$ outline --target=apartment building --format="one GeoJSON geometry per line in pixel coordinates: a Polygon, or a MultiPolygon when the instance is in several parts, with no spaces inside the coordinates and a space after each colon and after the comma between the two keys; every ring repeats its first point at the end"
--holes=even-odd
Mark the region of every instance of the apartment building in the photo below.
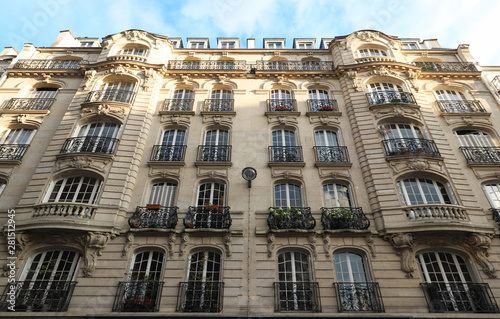
{"type": "Polygon", "coordinates": [[[62,31],[50,48],[26,44],[20,52],[8,47],[0,54],[0,219],[5,235],[0,238],[0,257],[5,276],[1,278],[0,316],[29,317],[113,318],[117,317],[206,318],[352,317],[397,318],[498,318],[500,243],[500,67],[479,66],[464,44],[455,49],[441,48],[437,40],[405,39],[370,30],[325,39],[301,38],[288,45],[285,38],[265,38],[259,48],[255,39],[219,38],[212,46],[207,38],[172,38],[139,30],[129,30],[100,38],[77,38],[68,30],[62,31]]]}

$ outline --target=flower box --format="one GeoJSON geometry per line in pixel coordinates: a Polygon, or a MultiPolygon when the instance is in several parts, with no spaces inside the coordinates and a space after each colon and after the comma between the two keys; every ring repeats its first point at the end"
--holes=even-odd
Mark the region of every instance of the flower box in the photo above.
{"type": "Polygon", "coordinates": [[[157,204],[149,204],[146,206],[148,210],[160,210],[162,206],[157,204]]]}

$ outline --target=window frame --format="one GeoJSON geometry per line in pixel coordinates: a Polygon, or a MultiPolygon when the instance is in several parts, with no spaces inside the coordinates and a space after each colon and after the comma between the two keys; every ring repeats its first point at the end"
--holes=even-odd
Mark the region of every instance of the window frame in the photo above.
{"type": "Polygon", "coordinates": [[[273,199],[274,207],[306,207],[305,202],[304,192],[303,185],[297,182],[284,182],[280,183],[273,184],[273,199]],[[285,195],[283,199],[281,194],[285,195]],[[296,205],[292,205],[293,202],[296,205]],[[283,201],[285,202],[283,205],[283,201]]]}
{"type": "MultiPolygon", "coordinates": [[[[86,176],[69,176],[51,182],[48,189],[43,201],[45,203],[64,203],[85,204],[94,205],[98,202],[102,188],[104,183],[102,179],[94,177],[86,176]],[[87,178],[94,180],[90,197],[88,201],[75,201],[79,195],[82,185],[87,178]],[[69,179],[73,179],[80,178],[75,190],[70,187],[66,193],[72,194],[72,201],[59,201],[61,197],[67,188],[67,184],[69,179]],[[51,199],[56,187],[58,188],[57,192],[53,200],[51,199]],[[57,186],[60,181],[62,183],[58,186],[57,186]]],[[[72,184],[68,184],[71,186],[72,184]]]]}
{"type": "Polygon", "coordinates": [[[204,181],[206,182],[199,183],[197,187],[196,198],[195,202],[197,207],[204,207],[211,204],[213,205],[220,206],[224,207],[226,205],[227,195],[226,197],[227,191],[227,185],[225,182],[211,181],[204,181]],[[206,188],[202,191],[201,188],[206,185],[210,185],[210,188],[206,188]],[[203,197],[207,193],[207,189],[209,193],[209,197],[203,197]],[[216,199],[215,194],[217,191],[219,195],[216,199]],[[200,192],[205,192],[203,194],[200,192]]]}
{"type": "Polygon", "coordinates": [[[385,50],[377,48],[361,48],[356,50],[357,56],[358,58],[373,57],[379,56],[384,57],[389,57],[388,52],[385,50]]]}
{"type": "Polygon", "coordinates": [[[355,207],[355,203],[351,185],[346,183],[329,182],[322,184],[322,188],[324,207],[328,208],[331,207],[355,207]],[[339,190],[340,186],[345,188],[346,198],[343,199],[339,198],[339,192],[344,191],[344,190],[339,190]],[[347,205],[343,205],[341,201],[347,201],[347,205]],[[330,194],[331,196],[333,191],[333,195],[328,200],[327,195],[330,194]],[[328,203],[332,204],[334,201],[335,205],[329,205],[328,203]]]}
{"type": "Polygon", "coordinates": [[[171,181],[158,181],[151,184],[150,187],[148,199],[148,204],[155,205],[160,205],[163,207],[174,207],[177,200],[178,183],[171,181]]]}
{"type": "MultiPolygon", "coordinates": [[[[444,184],[439,181],[432,179],[412,177],[409,178],[401,179],[396,182],[396,185],[403,203],[405,206],[422,205],[456,205],[456,200],[450,187],[448,182],[444,184]],[[418,190],[418,193],[414,192],[412,193],[412,197],[416,198],[417,196],[420,198],[419,203],[412,203],[412,202],[408,193],[408,188],[401,183],[407,181],[414,183],[410,180],[415,180],[416,184],[411,184],[416,186],[418,190]],[[426,193],[423,188],[421,180],[425,181],[426,185],[429,185],[429,181],[433,185],[433,189],[434,193],[426,193]],[[437,195],[439,202],[430,202],[426,196],[427,194],[433,197],[437,195]],[[448,199],[445,200],[442,189],[445,192],[448,199]]],[[[432,189],[426,188],[430,191],[432,189]]]]}

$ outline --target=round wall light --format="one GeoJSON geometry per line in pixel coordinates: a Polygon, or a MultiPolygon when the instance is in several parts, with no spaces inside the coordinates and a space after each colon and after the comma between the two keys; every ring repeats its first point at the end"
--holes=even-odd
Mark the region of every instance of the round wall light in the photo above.
{"type": "Polygon", "coordinates": [[[253,168],[251,167],[247,167],[242,170],[242,177],[246,180],[248,181],[248,187],[251,188],[251,181],[255,179],[257,175],[257,171],[253,168]]]}

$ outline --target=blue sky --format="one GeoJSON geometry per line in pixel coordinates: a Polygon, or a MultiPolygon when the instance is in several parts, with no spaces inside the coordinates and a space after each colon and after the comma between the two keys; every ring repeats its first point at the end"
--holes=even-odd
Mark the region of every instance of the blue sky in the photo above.
{"type": "Polygon", "coordinates": [[[84,1],[64,0],[15,0],[2,3],[3,16],[0,20],[0,47],[13,46],[19,50],[24,43],[32,43],[36,46],[50,46],[60,31],[70,29],[76,37],[102,37],[128,29],[140,29],[172,37],[208,37],[214,46],[217,37],[239,37],[243,45],[247,38],[256,38],[257,45],[261,47],[263,38],[276,37],[287,38],[287,47],[291,47],[293,38],[305,37],[318,39],[346,35],[360,29],[374,29],[402,38],[437,38],[443,47],[455,48],[460,44],[470,44],[471,53],[481,65],[500,65],[500,43],[497,34],[500,11],[500,1],[494,0],[350,0],[207,0],[162,1],[156,0],[88,0],[84,1]]]}

